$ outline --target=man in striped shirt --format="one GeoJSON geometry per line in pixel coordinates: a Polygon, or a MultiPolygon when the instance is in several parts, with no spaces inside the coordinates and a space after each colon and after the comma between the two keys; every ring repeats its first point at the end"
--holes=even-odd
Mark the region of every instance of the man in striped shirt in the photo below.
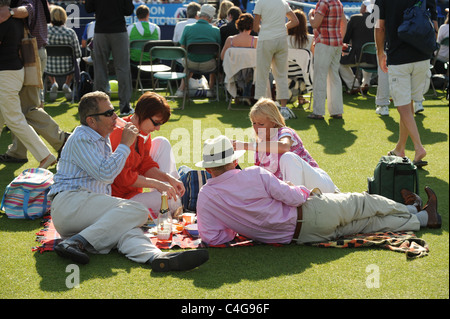
{"type": "Polygon", "coordinates": [[[208,252],[204,250],[194,250],[172,253],[163,253],[151,243],[140,227],[146,223],[149,211],[140,203],[111,196],[111,185],[124,166],[139,131],[133,124],[129,123],[124,127],[121,142],[113,153],[112,151],[109,135],[114,129],[117,117],[108,96],[102,92],[97,91],[84,95],[78,106],[81,125],[76,128],[64,147],[49,195],[52,200],[51,212],[55,228],[65,240],[58,244],[54,249],[60,256],[69,258],[78,263],[85,264],[89,262],[88,252],[106,254],[114,248],[135,262],[151,264],[153,271],[187,270],[197,267],[208,260],[208,252]]]}

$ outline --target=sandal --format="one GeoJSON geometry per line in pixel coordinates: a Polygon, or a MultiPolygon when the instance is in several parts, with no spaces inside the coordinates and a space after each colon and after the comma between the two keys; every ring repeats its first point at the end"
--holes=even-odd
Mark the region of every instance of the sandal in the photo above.
{"type": "Polygon", "coordinates": [[[330,116],[334,119],[342,119],[343,118],[341,114],[337,114],[336,115],[332,115],[330,116]]]}
{"type": "Polygon", "coordinates": [[[401,157],[398,155],[393,151],[389,151],[387,155],[390,156],[396,156],[401,157]]]}
{"type": "Polygon", "coordinates": [[[323,120],[324,118],[323,116],[312,113],[311,114],[307,116],[307,118],[312,119],[323,120]]]}
{"type": "Polygon", "coordinates": [[[414,165],[418,168],[422,168],[424,166],[428,165],[428,162],[426,161],[421,160],[417,161],[413,161],[413,165],[414,165]]]}

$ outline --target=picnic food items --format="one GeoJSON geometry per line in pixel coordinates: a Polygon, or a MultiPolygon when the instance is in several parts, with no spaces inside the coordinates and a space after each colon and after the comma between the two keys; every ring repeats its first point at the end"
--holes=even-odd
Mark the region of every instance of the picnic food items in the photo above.
{"type": "Polygon", "coordinates": [[[160,211],[158,215],[157,224],[157,238],[160,240],[169,240],[172,233],[172,217],[168,207],[168,202],[167,193],[163,192],[161,196],[161,207],[160,211]]]}

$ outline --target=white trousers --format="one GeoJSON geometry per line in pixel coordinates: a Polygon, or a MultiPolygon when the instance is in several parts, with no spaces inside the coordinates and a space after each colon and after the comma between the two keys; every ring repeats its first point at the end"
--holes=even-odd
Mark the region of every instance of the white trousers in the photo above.
{"type": "Polygon", "coordinates": [[[329,175],[322,169],[317,167],[313,167],[310,165],[296,154],[291,152],[285,152],[280,159],[280,169],[284,181],[289,181],[296,185],[302,185],[310,189],[319,188],[324,193],[330,193],[339,192],[338,188],[334,184],[329,175]]]}
{"type": "Polygon", "coordinates": [[[80,233],[92,246],[87,249],[93,253],[106,254],[115,248],[131,260],[140,263],[145,263],[152,260],[161,252],[144,233],[140,226],[147,222],[148,210],[142,204],[132,200],[128,200],[110,196],[105,194],[99,194],[80,189],[76,191],[65,191],[60,193],[53,199],[51,209],[52,219],[56,229],[64,239],[80,233]]]}
{"type": "MultiPolygon", "coordinates": [[[[175,159],[172,148],[169,141],[164,137],[157,137],[152,140],[152,146],[150,151],[150,155],[156,163],[157,162],[161,171],[169,174],[178,179],[179,177],[177,170],[175,159]]],[[[134,196],[132,200],[142,203],[146,207],[150,209],[154,212],[154,218],[161,206],[161,193],[154,189],[150,189],[150,191],[141,193],[134,196]]],[[[174,211],[181,206],[181,199],[177,197],[177,200],[170,199],[168,202],[170,211],[174,211]]]]}
{"type": "Polygon", "coordinates": [[[339,75],[339,71],[341,52],[341,46],[336,47],[325,45],[321,43],[317,43],[315,47],[314,56],[314,71],[313,94],[313,113],[317,115],[325,115],[325,103],[327,100],[327,107],[330,115],[337,115],[343,113],[343,105],[342,86],[341,79],[339,75]]]}
{"type": "Polygon", "coordinates": [[[5,123],[14,134],[32,154],[39,163],[50,154],[49,150],[33,128],[28,124],[24,114],[22,112],[19,93],[22,88],[24,76],[24,69],[19,70],[0,71],[0,134],[5,123]]]}

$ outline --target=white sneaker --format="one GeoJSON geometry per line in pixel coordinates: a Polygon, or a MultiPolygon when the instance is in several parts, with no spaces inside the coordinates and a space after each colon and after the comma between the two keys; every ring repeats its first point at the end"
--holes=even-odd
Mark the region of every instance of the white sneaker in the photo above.
{"type": "Polygon", "coordinates": [[[376,114],[378,114],[384,116],[388,116],[389,114],[389,107],[385,105],[383,106],[377,106],[376,109],[376,114]]]}
{"type": "Polygon", "coordinates": [[[65,94],[65,96],[67,100],[71,100],[72,98],[72,91],[70,87],[65,83],[64,82],[63,88],[62,88],[65,94]]]}
{"type": "Polygon", "coordinates": [[[414,104],[415,114],[417,114],[424,111],[424,109],[423,105],[421,101],[414,101],[414,104]]]}
{"type": "Polygon", "coordinates": [[[175,94],[175,97],[183,97],[184,96],[184,92],[181,90],[177,90],[175,94]]]}
{"type": "Polygon", "coordinates": [[[54,102],[56,100],[58,92],[58,83],[56,82],[51,86],[50,91],[49,97],[50,101],[54,102]]]}
{"type": "Polygon", "coordinates": [[[280,107],[279,109],[281,114],[285,120],[291,119],[292,118],[290,110],[286,107],[280,107]]]}

